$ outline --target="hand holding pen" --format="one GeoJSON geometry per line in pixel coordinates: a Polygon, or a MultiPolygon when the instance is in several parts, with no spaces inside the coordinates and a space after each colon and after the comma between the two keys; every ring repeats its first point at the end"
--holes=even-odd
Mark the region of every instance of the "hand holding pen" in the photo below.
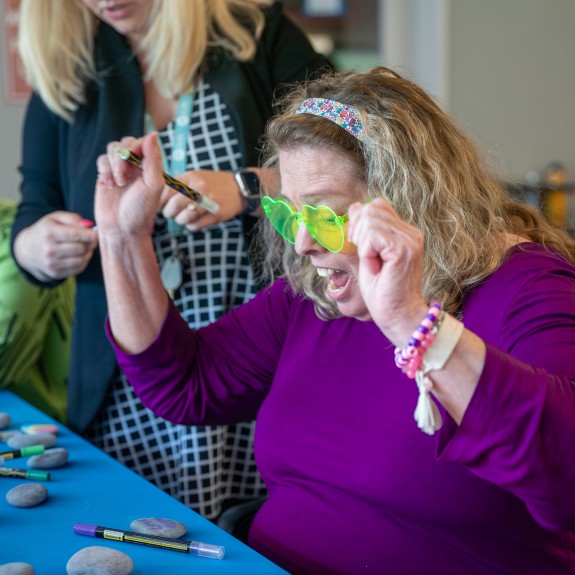
{"type": "MultiPolygon", "coordinates": [[[[165,182],[168,186],[185,195],[209,212],[214,214],[218,212],[220,207],[215,201],[197,191],[192,189],[182,182],[174,178],[164,171],[163,176],[165,182]]],[[[140,168],[142,167],[142,158],[126,148],[116,146],[114,149],[122,159],[140,168]]]]}
{"type": "Polygon", "coordinates": [[[102,233],[108,230],[119,237],[150,235],[153,229],[154,222],[166,184],[163,173],[161,149],[156,134],[149,134],[142,138],[125,138],[120,141],[108,143],[107,153],[100,155],[97,160],[98,179],[96,185],[95,214],[101,242],[102,233]],[[127,149],[140,159],[139,166],[135,166],[121,157],[115,149],[119,147],[127,149]]]}

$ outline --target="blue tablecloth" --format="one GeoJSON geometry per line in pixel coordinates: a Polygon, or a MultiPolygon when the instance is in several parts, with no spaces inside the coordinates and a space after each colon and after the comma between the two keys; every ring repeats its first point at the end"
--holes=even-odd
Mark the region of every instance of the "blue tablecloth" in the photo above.
{"type": "MultiPolygon", "coordinates": [[[[0,565],[11,562],[27,562],[34,566],[36,575],[63,575],[69,558],[82,548],[98,545],[116,549],[130,556],[134,562],[134,575],[224,574],[245,575],[286,573],[283,570],[107,455],[59,423],[59,432],[56,447],[65,447],[69,452],[69,462],[65,467],[51,470],[51,480],[43,483],[48,489],[49,497],[43,504],[32,508],[16,508],[7,503],[5,495],[12,488],[28,480],[0,477],[0,565]],[[129,531],[131,521],[146,517],[162,517],[180,521],[189,528],[182,538],[226,547],[224,560],[200,558],[173,551],[77,535],[72,532],[74,523],[89,523],[129,531]]],[[[40,423],[57,423],[46,415],[8,391],[0,391],[0,411],[9,413],[12,421],[10,429],[19,429],[21,425],[40,423]]],[[[4,466],[26,469],[26,459],[7,460],[4,466]]],[[[5,443],[0,442],[0,451],[11,450],[5,443]]]]}

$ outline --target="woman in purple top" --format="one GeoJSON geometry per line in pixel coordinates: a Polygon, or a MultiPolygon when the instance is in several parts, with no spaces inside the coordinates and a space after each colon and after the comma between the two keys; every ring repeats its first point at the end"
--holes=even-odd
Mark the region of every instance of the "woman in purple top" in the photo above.
{"type": "Polygon", "coordinates": [[[251,524],[250,545],[295,574],[571,574],[575,553],[575,241],[546,223],[535,209],[514,202],[484,166],[472,143],[420,88],[385,67],[363,73],[331,74],[292,92],[267,130],[266,167],[279,173],[280,189],[263,196],[262,238],[269,272],[283,276],[252,300],[204,328],[192,332],[170,302],[161,281],[150,238],[155,208],[162,189],[161,155],[154,135],[120,142],[144,157],[143,172],[123,161],[110,143],[108,155],[99,157],[96,212],[109,307],[109,334],[121,365],[144,404],[171,421],[188,424],[221,424],[257,418],[256,459],[270,495],[251,524]]]}

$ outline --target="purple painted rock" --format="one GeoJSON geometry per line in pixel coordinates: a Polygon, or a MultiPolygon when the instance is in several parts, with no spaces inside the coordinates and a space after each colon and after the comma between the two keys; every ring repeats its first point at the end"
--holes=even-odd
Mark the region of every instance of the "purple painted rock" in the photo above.
{"type": "Polygon", "coordinates": [[[174,538],[176,539],[182,537],[187,531],[187,527],[183,524],[174,520],[163,518],[149,517],[151,518],[143,518],[132,521],[130,527],[132,531],[144,534],[153,535],[158,535],[163,537],[174,538]]]}

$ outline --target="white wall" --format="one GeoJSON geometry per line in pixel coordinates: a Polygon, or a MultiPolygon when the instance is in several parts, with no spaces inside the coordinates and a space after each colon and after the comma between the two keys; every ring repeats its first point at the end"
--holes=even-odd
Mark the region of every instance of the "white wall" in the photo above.
{"type": "Polygon", "coordinates": [[[542,173],[546,165],[555,160],[566,165],[569,181],[575,181],[575,115],[573,102],[575,94],[575,1],[568,0],[382,0],[384,9],[381,28],[383,32],[382,57],[387,64],[401,69],[435,96],[488,151],[503,177],[520,182],[531,169],[542,173]]]}
{"type": "Polygon", "coordinates": [[[20,162],[21,154],[21,127],[25,109],[23,104],[8,104],[6,96],[4,61],[4,39],[0,38],[0,93],[0,197],[16,199],[19,197],[19,174],[17,170],[20,162]]]}
{"type": "Polygon", "coordinates": [[[542,171],[549,162],[560,161],[566,165],[570,182],[575,180],[575,1],[569,0],[453,0],[451,4],[450,99],[450,107],[455,116],[470,126],[476,135],[494,152],[502,170],[518,181],[531,169],[542,171]]]}
{"type": "Polygon", "coordinates": [[[449,0],[381,0],[380,47],[383,62],[403,75],[415,81],[439,101],[445,109],[448,105],[450,72],[448,64],[449,41],[450,37],[449,24],[449,0]]]}

